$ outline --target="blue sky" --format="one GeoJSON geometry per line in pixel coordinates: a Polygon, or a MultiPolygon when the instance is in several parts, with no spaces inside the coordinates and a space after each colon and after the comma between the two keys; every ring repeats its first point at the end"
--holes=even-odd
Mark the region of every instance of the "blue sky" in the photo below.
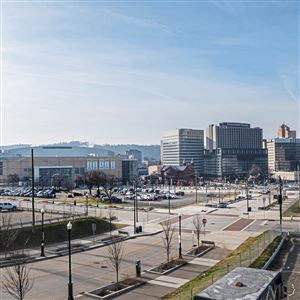
{"type": "Polygon", "coordinates": [[[274,136],[279,125],[284,121],[295,129],[299,129],[299,1],[95,1],[59,2],[55,1],[17,2],[7,0],[2,3],[3,63],[3,144],[30,143],[38,144],[76,139],[96,143],[138,143],[145,144],[158,143],[163,132],[168,129],[181,127],[205,129],[208,124],[226,121],[244,121],[264,128],[264,135],[269,138],[274,136]]]}

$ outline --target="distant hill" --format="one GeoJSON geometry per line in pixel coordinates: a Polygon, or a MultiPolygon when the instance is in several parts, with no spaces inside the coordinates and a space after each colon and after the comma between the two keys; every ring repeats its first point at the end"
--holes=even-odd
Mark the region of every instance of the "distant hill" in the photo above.
{"type": "MultiPolygon", "coordinates": [[[[150,159],[160,160],[160,145],[148,145],[126,144],[122,144],[112,145],[108,144],[98,145],[89,146],[87,142],[73,141],[69,142],[64,142],[45,145],[39,146],[34,146],[36,155],[40,155],[45,156],[50,155],[49,151],[42,148],[52,146],[64,147],[62,146],[69,146],[73,148],[73,155],[88,155],[89,153],[93,153],[93,149],[96,149],[104,154],[107,151],[112,151],[116,154],[125,154],[127,150],[132,149],[136,149],[142,152],[143,158],[147,157],[150,159]],[[41,154],[38,152],[42,150],[41,154]]],[[[11,154],[26,156],[30,156],[30,149],[32,146],[28,144],[18,145],[11,145],[3,146],[3,150],[11,154]]],[[[56,155],[62,155],[64,154],[56,151],[60,150],[54,150],[57,152],[56,155]]]]}
{"type": "Polygon", "coordinates": [[[142,152],[143,158],[147,157],[150,159],[160,160],[160,146],[158,145],[147,145],[127,144],[118,144],[116,145],[104,144],[102,145],[94,145],[95,148],[101,148],[106,150],[110,150],[115,152],[115,154],[125,154],[127,150],[132,149],[136,149],[142,152]]]}

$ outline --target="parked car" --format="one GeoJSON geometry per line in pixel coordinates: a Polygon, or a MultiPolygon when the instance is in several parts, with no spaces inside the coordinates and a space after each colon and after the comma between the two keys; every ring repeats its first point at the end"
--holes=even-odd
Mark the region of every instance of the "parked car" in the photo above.
{"type": "Polygon", "coordinates": [[[0,203],[0,210],[3,210],[14,211],[18,208],[16,206],[10,203],[6,202],[7,203],[0,203]]]}
{"type": "Polygon", "coordinates": [[[218,205],[219,208],[227,208],[227,204],[224,202],[220,202],[218,205]]]}

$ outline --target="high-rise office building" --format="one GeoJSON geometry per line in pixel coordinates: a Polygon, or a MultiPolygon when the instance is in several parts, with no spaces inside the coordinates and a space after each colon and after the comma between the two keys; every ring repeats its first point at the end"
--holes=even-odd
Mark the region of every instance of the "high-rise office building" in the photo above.
{"type": "Polygon", "coordinates": [[[247,123],[224,122],[217,125],[213,124],[208,127],[206,131],[206,148],[204,158],[204,172],[206,176],[211,177],[236,176],[247,176],[251,168],[255,165],[259,166],[264,174],[267,170],[267,150],[263,148],[263,132],[261,128],[257,127],[253,128],[247,123]]]}
{"type": "Polygon", "coordinates": [[[296,139],[296,131],[294,130],[290,130],[290,127],[283,123],[279,128],[278,131],[278,138],[292,138],[296,139]]]}
{"type": "Polygon", "coordinates": [[[251,128],[249,123],[244,123],[228,122],[224,122],[217,125],[213,124],[208,127],[206,131],[206,148],[210,150],[219,148],[234,149],[262,149],[263,130],[259,127],[251,128]]]}
{"type": "Polygon", "coordinates": [[[296,171],[300,163],[300,139],[288,138],[276,138],[267,142],[268,156],[268,168],[270,173],[282,171],[296,171]]]}
{"type": "Polygon", "coordinates": [[[203,156],[204,146],[204,130],[184,129],[175,129],[165,133],[162,138],[161,143],[161,161],[163,165],[168,166],[181,166],[187,164],[193,164],[194,166],[195,172],[199,175],[203,174],[204,168],[203,156]]]}

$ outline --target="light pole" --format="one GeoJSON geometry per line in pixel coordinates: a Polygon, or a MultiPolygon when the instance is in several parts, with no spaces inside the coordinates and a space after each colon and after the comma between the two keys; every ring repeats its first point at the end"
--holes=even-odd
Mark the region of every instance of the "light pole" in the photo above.
{"type": "Polygon", "coordinates": [[[88,215],[88,193],[86,193],[86,212],[85,213],[87,217],[88,215]]]}
{"type": "Polygon", "coordinates": [[[41,252],[40,256],[44,257],[45,256],[44,247],[44,215],[45,211],[43,207],[41,210],[42,220],[42,237],[41,248],[41,252]]]}
{"type": "Polygon", "coordinates": [[[279,195],[278,200],[279,206],[280,222],[280,230],[282,234],[282,197],[283,199],[282,194],[282,180],[280,175],[279,178],[279,195]]]}
{"type": "Polygon", "coordinates": [[[195,195],[196,199],[195,200],[197,205],[198,201],[198,192],[197,194],[198,188],[198,178],[197,173],[196,171],[195,182],[196,194],[195,195]]]}
{"type": "Polygon", "coordinates": [[[181,220],[182,216],[180,212],[178,216],[179,218],[179,257],[181,260],[182,256],[182,251],[181,236],[181,220]]]}
{"type": "Polygon", "coordinates": [[[72,281],[71,264],[71,235],[72,225],[70,221],[69,221],[67,225],[68,237],[68,241],[69,259],[69,275],[68,292],[68,300],[74,300],[73,295],[73,286],[72,281]]]}
{"type": "Polygon", "coordinates": [[[171,180],[172,180],[171,177],[168,181],[169,184],[167,185],[169,186],[168,191],[168,209],[170,215],[170,198],[171,198],[170,194],[171,180]]]}
{"type": "Polygon", "coordinates": [[[248,192],[249,194],[248,187],[248,178],[246,181],[246,194],[247,208],[247,214],[249,217],[249,196],[248,192]]]}

